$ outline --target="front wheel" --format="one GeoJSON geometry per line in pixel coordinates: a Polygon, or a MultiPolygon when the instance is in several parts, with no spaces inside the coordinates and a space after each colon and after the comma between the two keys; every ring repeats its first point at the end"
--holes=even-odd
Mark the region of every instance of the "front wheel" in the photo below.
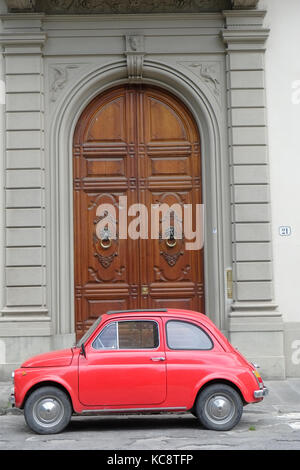
{"type": "Polygon", "coordinates": [[[242,400],[238,392],[230,386],[223,384],[214,384],[206,387],[200,394],[196,403],[195,410],[198,418],[202,424],[206,429],[222,431],[226,431],[231,429],[238,424],[241,418],[243,410],[243,405],[242,400]]]}
{"type": "Polygon", "coordinates": [[[61,432],[69,423],[72,413],[72,407],[69,399],[63,391],[55,387],[50,386],[46,386],[38,389],[31,393],[31,394],[26,401],[24,408],[24,415],[27,425],[35,432],[39,434],[52,434],[61,432]]]}

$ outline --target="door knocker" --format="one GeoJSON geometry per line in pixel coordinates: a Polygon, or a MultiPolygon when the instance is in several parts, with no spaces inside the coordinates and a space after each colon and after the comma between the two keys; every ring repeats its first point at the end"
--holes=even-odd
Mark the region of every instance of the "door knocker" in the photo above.
{"type": "Polygon", "coordinates": [[[165,235],[163,239],[161,232],[159,235],[159,243],[162,245],[163,241],[168,248],[167,250],[165,247],[160,250],[160,255],[162,255],[170,267],[175,266],[180,256],[184,255],[184,251],[180,248],[182,248],[182,241],[184,237],[183,233],[181,237],[177,237],[177,240],[175,237],[176,234],[174,226],[171,226],[165,231],[165,235]],[[179,248],[177,250],[173,250],[178,243],[178,239],[180,240],[179,244],[179,248]],[[171,249],[172,251],[168,250],[171,249]]]}
{"type": "Polygon", "coordinates": [[[171,226],[166,232],[167,232],[166,235],[168,235],[169,238],[166,239],[166,245],[170,248],[176,247],[177,241],[175,238],[174,227],[171,226]]]}
{"type": "Polygon", "coordinates": [[[110,238],[110,233],[108,228],[106,227],[104,227],[100,234],[101,237],[99,242],[102,249],[108,249],[111,247],[112,243],[111,239],[110,238]]]}

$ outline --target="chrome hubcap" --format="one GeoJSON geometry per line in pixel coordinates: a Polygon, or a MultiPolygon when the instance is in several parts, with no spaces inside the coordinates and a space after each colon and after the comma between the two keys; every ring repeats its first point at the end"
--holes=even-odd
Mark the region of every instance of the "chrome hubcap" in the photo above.
{"type": "Polygon", "coordinates": [[[209,398],[206,403],[205,410],[210,419],[216,423],[225,423],[229,421],[233,417],[235,409],[234,404],[230,398],[225,395],[218,395],[216,394],[209,398]]]}
{"type": "Polygon", "coordinates": [[[64,410],[62,402],[58,398],[54,397],[44,397],[37,402],[34,406],[33,410],[33,414],[35,419],[40,425],[45,426],[53,426],[60,422],[64,414],[64,410]]]}

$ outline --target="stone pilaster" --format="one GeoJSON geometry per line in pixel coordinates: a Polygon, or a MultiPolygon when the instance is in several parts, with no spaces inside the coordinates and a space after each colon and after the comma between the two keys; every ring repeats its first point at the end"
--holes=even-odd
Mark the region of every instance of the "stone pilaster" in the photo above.
{"type": "Polygon", "coordinates": [[[4,76],[6,88],[5,123],[5,235],[5,301],[0,314],[1,326],[1,334],[11,336],[16,334],[16,321],[31,322],[30,328],[22,330],[22,335],[37,334],[49,334],[50,326],[47,309],[46,293],[45,220],[44,146],[43,115],[43,62],[42,51],[46,36],[41,30],[41,19],[39,15],[30,15],[26,17],[21,14],[19,18],[7,19],[3,21],[4,27],[0,37],[3,53],[4,76]]]}
{"type": "Polygon", "coordinates": [[[268,369],[268,377],[284,377],[283,332],[282,319],[274,301],[272,259],[271,220],[268,161],[268,138],[265,93],[264,56],[269,30],[263,27],[264,11],[256,10],[233,10],[224,12],[226,26],[221,34],[226,47],[227,63],[228,133],[229,140],[231,183],[232,246],[233,266],[233,297],[232,310],[229,316],[229,328],[231,340],[248,358],[260,363],[263,371],[268,369]]]}

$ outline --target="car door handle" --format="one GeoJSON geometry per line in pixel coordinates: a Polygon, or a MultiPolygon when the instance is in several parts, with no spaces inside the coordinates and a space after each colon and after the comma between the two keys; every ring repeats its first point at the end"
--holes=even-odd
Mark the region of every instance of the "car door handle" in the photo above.
{"type": "Polygon", "coordinates": [[[155,362],[164,361],[165,361],[165,357],[152,357],[151,360],[155,362]]]}

